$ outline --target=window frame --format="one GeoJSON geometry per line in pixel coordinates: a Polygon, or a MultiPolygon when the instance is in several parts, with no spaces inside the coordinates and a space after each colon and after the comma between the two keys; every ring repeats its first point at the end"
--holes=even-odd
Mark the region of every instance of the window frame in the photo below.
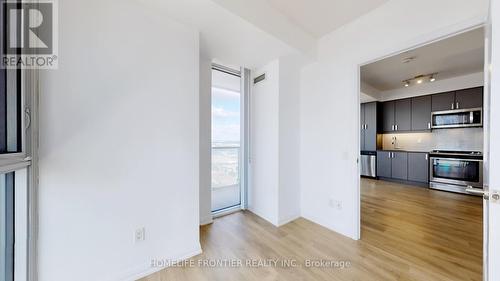
{"type": "MultiPolygon", "coordinates": [[[[18,138],[20,137],[20,149],[16,152],[0,154],[0,173],[4,173],[15,172],[15,181],[22,196],[17,198],[17,205],[21,208],[14,210],[19,213],[22,217],[18,217],[20,224],[27,227],[21,229],[22,233],[15,234],[16,238],[23,242],[18,244],[15,250],[17,264],[14,268],[15,281],[36,281],[38,278],[38,255],[37,251],[38,231],[38,133],[39,91],[40,71],[36,69],[24,69],[20,68],[16,72],[19,77],[17,84],[20,94],[20,111],[17,118],[20,128],[18,138]]],[[[20,21],[24,21],[23,17],[20,21]]]]}

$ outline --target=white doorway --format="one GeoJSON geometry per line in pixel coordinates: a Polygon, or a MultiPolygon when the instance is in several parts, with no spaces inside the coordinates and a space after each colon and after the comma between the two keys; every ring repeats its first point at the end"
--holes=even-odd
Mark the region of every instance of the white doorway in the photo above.
{"type": "MultiPolygon", "coordinates": [[[[476,80],[480,80],[481,85],[476,85],[464,86],[458,83],[455,90],[464,90],[469,87],[470,89],[484,86],[484,100],[479,106],[484,114],[482,124],[475,129],[469,129],[461,133],[457,129],[450,134],[450,140],[455,143],[459,150],[477,152],[481,152],[484,157],[484,167],[476,166],[479,172],[477,177],[484,177],[481,182],[481,186],[475,186],[474,190],[469,191],[469,193],[473,192],[477,195],[483,192],[482,187],[487,195],[485,201],[480,197],[476,197],[477,200],[469,200],[461,195],[465,200],[458,204],[467,204],[471,202],[475,205],[479,205],[484,211],[484,215],[475,217],[482,223],[472,223],[466,226],[464,221],[464,227],[471,227],[474,225],[477,229],[471,232],[476,239],[470,242],[475,245],[474,251],[480,259],[475,261],[476,269],[470,273],[474,275],[473,280],[496,280],[488,276],[488,247],[488,242],[491,237],[486,236],[489,231],[489,227],[488,210],[492,201],[492,194],[491,189],[488,195],[488,179],[491,175],[488,168],[492,163],[488,163],[488,161],[494,162],[489,156],[494,150],[489,151],[489,142],[494,143],[490,136],[491,130],[488,124],[490,103],[493,104],[490,100],[490,93],[488,75],[490,70],[488,60],[488,39],[487,30],[487,26],[482,25],[480,26],[474,26],[468,29],[452,32],[448,36],[427,40],[427,42],[421,44],[391,55],[382,57],[364,64],[360,65],[360,83],[359,81],[360,97],[367,102],[379,101],[388,102],[394,101],[395,103],[401,101],[402,106],[408,101],[408,108],[413,110],[412,101],[407,100],[416,97],[422,97],[426,95],[439,94],[442,92],[422,91],[418,94],[418,86],[421,89],[431,89],[430,85],[436,80],[436,75],[439,78],[440,73],[432,71],[422,70],[420,64],[413,61],[418,60],[418,56],[412,56],[412,50],[423,47],[427,47],[436,43],[465,34],[469,32],[481,31],[482,36],[481,41],[486,37],[486,43],[482,48],[487,51],[481,54],[471,52],[471,57],[480,55],[487,58],[481,64],[480,73],[472,77],[476,80]],[[389,59],[396,56],[400,65],[410,65],[414,63],[415,69],[416,74],[393,81],[395,83],[400,83],[402,89],[406,88],[408,93],[412,92],[412,94],[397,97],[393,94],[398,91],[387,90],[377,98],[370,100],[363,93],[374,90],[362,84],[362,67],[381,60],[389,59]],[[468,139],[462,143],[461,139],[468,139]],[[485,237],[481,237],[481,233],[484,233],[485,237]],[[405,59],[399,58],[402,54],[405,59]],[[484,230],[480,226],[484,225],[484,230]],[[484,247],[480,246],[484,243],[484,247]]],[[[432,151],[431,146],[443,146],[442,140],[445,135],[444,130],[440,131],[434,126],[432,117],[436,110],[429,110],[429,123],[425,122],[426,123],[417,130],[412,129],[413,124],[412,119],[408,119],[410,122],[400,124],[392,123],[393,129],[389,124],[389,129],[384,129],[386,131],[381,135],[377,135],[375,140],[377,143],[377,150],[381,149],[386,160],[384,165],[392,165],[392,176],[390,168],[388,173],[383,174],[383,177],[396,179],[390,184],[382,187],[388,190],[396,190],[393,182],[405,183],[411,180],[422,183],[425,188],[425,180],[420,180],[428,176],[427,188],[431,185],[432,177],[432,167],[429,163],[427,176],[424,168],[420,169],[411,169],[403,165],[409,165],[413,160],[413,164],[418,163],[417,161],[429,161],[430,156],[427,152],[432,151]],[[431,139],[428,135],[436,131],[437,136],[431,139]],[[399,132],[386,133],[388,130],[397,131],[399,132]],[[408,151],[401,151],[409,147],[408,151]],[[400,129],[407,127],[411,129],[400,129]],[[379,142],[384,144],[379,146],[379,142]],[[414,177],[410,177],[411,172],[414,177]],[[422,132],[413,132],[419,130],[422,132]],[[415,142],[412,141],[415,136],[415,142]],[[421,174],[417,171],[423,171],[421,174]],[[414,160],[410,159],[411,155],[414,160]],[[396,167],[393,166],[396,162],[396,167]]],[[[368,109],[361,107],[360,112],[360,122],[361,126],[360,135],[360,145],[367,147],[365,136],[363,135],[367,128],[367,122],[363,122],[363,112],[368,109]]],[[[360,228],[359,236],[363,241],[362,218],[363,210],[362,204],[363,180],[361,180],[359,193],[360,201],[360,217],[359,224],[360,228]]],[[[376,193],[375,190],[380,187],[374,181],[369,184],[371,196],[376,193]]],[[[448,191],[443,193],[445,198],[450,198],[456,195],[448,191]]],[[[400,194],[403,196],[412,196],[414,190],[409,189],[410,193],[400,194]]],[[[461,79],[454,80],[450,77],[446,77],[451,84],[461,79]]],[[[456,108],[450,108],[451,112],[459,107],[455,101],[452,105],[456,108]]],[[[468,192],[465,190],[470,188],[470,186],[464,185],[462,193],[468,192]]],[[[427,99],[419,99],[419,102],[425,103],[427,99]]],[[[378,125],[383,126],[387,126],[383,121],[378,125]]],[[[444,92],[448,91],[452,92],[455,91],[450,89],[441,91],[444,92]]],[[[376,225],[374,228],[380,228],[385,226],[376,225]]],[[[492,117],[491,126],[495,126],[493,124],[494,117],[492,117]]],[[[382,200],[391,200],[388,196],[382,200]]],[[[379,204],[373,199],[371,203],[379,204]]],[[[361,160],[364,153],[360,153],[361,160]]],[[[390,208],[387,208],[386,212],[390,212],[390,208]]],[[[474,210],[482,210],[474,207],[474,210]]],[[[464,265],[467,260],[463,259],[464,265]]],[[[450,256],[450,260],[455,258],[450,256]]],[[[429,103],[432,100],[428,99],[429,103]]],[[[373,233],[368,234],[373,236],[373,233]]]]}

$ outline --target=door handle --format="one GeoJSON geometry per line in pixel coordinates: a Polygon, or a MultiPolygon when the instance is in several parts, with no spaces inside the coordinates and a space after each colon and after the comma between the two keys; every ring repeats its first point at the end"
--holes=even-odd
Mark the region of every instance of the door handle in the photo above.
{"type": "Polygon", "coordinates": [[[481,196],[486,200],[490,199],[489,198],[489,194],[488,192],[483,190],[484,189],[476,188],[475,188],[471,186],[467,186],[467,188],[465,190],[466,192],[474,195],[481,196]]]}

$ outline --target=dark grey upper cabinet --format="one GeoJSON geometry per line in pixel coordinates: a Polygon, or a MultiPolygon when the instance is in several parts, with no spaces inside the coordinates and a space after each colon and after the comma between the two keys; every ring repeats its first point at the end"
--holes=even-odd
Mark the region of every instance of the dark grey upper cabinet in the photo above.
{"type": "Polygon", "coordinates": [[[388,101],[390,102],[386,102],[382,103],[381,109],[382,119],[381,117],[382,123],[382,131],[385,132],[390,132],[394,131],[394,123],[395,125],[394,118],[394,101],[388,101]]]}
{"type": "Polygon", "coordinates": [[[406,152],[393,152],[392,165],[392,178],[402,180],[407,180],[408,178],[408,153],[406,152]]]}
{"type": "Polygon", "coordinates": [[[429,181],[429,168],[428,153],[408,153],[408,180],[411,181],[426,183],[429,181]]]}
{"type": "Polygon", "coordinates": [[[411,129],[411,99],[404,99],[402,100],[396,100],[394,103],[395,118],[394,122],[396,131],[410,131],[411,129]]]}
{"type": "Polygon", "coordinates": [[[392,162],[391,156],[391,152],[382,151],[378,151],[377,154],[377,175],[378,177],[382,177],[391,178],[392,176],[392,166],[391,162],[392,162]]]}
{"type": "Polygon", "coordinates": [[[456,91],[456,103],[455,108],[458,109],[463,109],[478,108],[483,106],[483,87],[476,87],[478,88],[474,88],[461,90],[456,91]]]}
{"type": "Polygon", "coordinates": [[[365,104],[361,104],[360,107],[360,149],[361,151],[365,150],[365,104]]]}
{"type": "Polygon", "coordinates": [[[421,97],[412,98],[411,113],[411,130],[416,131],[426,130],[430,129],[431,121],[431,115],[432,101],[431,96],[423,96],[421,97]]]}
{"type": "Polygon", "coordinates": [[[377,105],[376,101],[371,103],[366,103],[364,109],[365,126],[364,139],[364,146],[365,146],[364,150],[371,151],[376,151],[377,145],[377,105]]]}
{"type": "Polygon", "coordinates": [[[432,111],[442,111],[455,109],[455,92],[453,91],[454,92],[450,92],[432,95],[432,111]]]}

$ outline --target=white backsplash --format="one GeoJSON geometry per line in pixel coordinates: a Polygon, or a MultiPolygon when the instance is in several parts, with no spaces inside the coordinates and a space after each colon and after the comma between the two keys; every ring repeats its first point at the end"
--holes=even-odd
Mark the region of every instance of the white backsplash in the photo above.
{"type": "Polygon", "coordinates": [[[460,150],[483,151],[483,128],[460,128],[458,129],[438,129],[431,132],[415,133],[407,133],[385,134],[382,135],[382,146],[384,150],[389,150],[398,149],[410,151],[418,151],[427,152],[434,149],[451,150],[460,150]],[[395,144],[392,144],[394,136],[395,138],[395,144]]]}

